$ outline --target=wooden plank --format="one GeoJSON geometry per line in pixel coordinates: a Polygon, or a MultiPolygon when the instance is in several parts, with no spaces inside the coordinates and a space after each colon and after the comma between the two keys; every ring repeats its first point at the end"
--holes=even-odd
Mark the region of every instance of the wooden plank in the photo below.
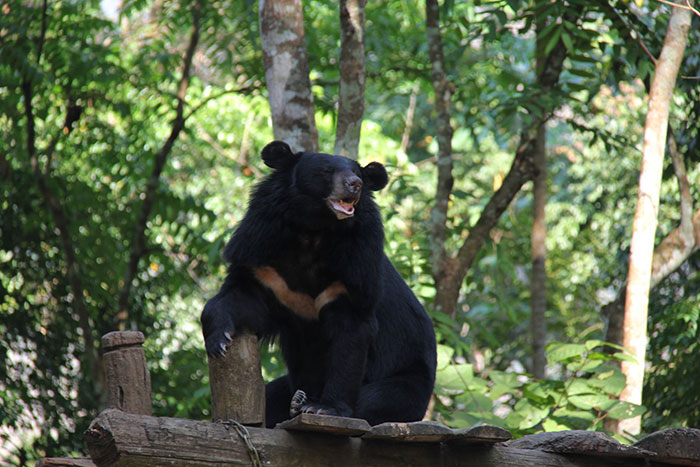
{"type": "MultiPolygon", "coordinates": [[[[412,442],[394,443],[355,437],[334,436],[318,433],[248,427],[246,436],[259,455],[263,466],[314,467],[318,466],[351,467],[459,466],[468,467],[520,467],[527,466],[550,467],[636,467],[640,465],[640,458],[613,458],[590,455],[565,455],[507,447],[502,444],[492,446],[478,445],[460,445],[448,443],[412,442]]],[[[95,419],[86,433],[88,448],[96,466],[126,466],[130,467],[189,466],[251,465],[251,458],[245,442],[233,427],[225,424],[131,414],[109,409],[95,419]]]]}
{"type": "Polygon", "coordinates": [[[408,442],[440,442],[454,436],[453,430],[437,422],[428,421],[405,423],[389,422],[374,426],[370,432],[363,437],[369,439],[408,442]]]}
{"type": "Polygon", "coordinates": [[[681,465],[685,465],[700,466],[700,430],[693,428],[670,428],[652,434],[635,443],[633,446],[653,452],[656,454],[655,460],[661,460],[672,464],[681,465]]]}
{"type": "Polygon", "coordinates": [[[372,428],[366,420],[362,419],[303,413],[291,419],[278,424],[275,428],[297,431],[318,432],[337,435],[352,436],[360,436],[369,432],[372,428]]]}
{"type": "Polygon", "coordinates": [[[512,437],[511,433],[504,429],[499,427],[488,425],[481,425],[474,427],[455,430],[454,431],[453,437],[447,439],[446,441],[452,444],[462,444],[466,445],[473,444],[494,444],[504,442],[510,440],[512,437]]]}
{"type": "Polygon", "coordinates": [[[653,453],[636,447],[623,445],[604,433],[580,430],[549,432],[539,433],[508,442],[506,446],[517,448],[538,450],[552,453],[594,455],[598,456],[639,458],[650,457],[653,453]]]}
{"type": "Polygon", "coordinates": [[[95,467],[95,465],[90,458],[43,458],[38,461],[35,467],[95,467]]]}

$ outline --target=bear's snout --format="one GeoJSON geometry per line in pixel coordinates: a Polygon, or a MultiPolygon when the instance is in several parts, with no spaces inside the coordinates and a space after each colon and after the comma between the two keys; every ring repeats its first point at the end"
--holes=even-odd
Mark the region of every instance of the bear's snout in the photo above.
{"type": "Polygon", "coordinates": [[[361,179],[357,175],[353,175],[345,178],[344,183],[345,186],[348,191],[353,194],[357,194],[361,190],[363,183],[361,179]]]}

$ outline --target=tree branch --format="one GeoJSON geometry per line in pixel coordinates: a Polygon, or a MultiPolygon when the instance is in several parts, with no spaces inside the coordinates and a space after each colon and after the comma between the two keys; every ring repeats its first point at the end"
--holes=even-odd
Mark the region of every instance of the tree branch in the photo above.
{"type": "Polygon", "coordinates": [[[672,272],[676,270],[698,247],[700,238],[700,211],[693,217],[693,202],[683,157],[679,154],[673,134],[669,124],[667,142],[679,188],[681,218],[679,226],[668,234],[661,243],[654,248],[650,285],[650,289],[653,288],[672,272]]]}
{"type": "Polygon", "coordinates": [[[42,8],[41,27],[40,31],[40,35],[38,39],[37,50],[36,64],[39,65],[41,58],[44,44],[45,40],[47,23],[47,0],[44,0],[42,8]]]}
{"type": "Polygon", "coordinates": [[[700,17],[700,13],[697,9],[693,8],[692,3],[690,0],[686,0],[685,4],[680,4],[665,0],[658,0],[659,2],[675,7],[682,9],[689,10],[695,14],[696,16],[700,17]]]}
{"type": "Polygon", "coordinates": [[[679,154],[674,135],[669,124],[667,141],[667,145],[670,153],[674,170],[679,185],[681,216],[681,228],[691,239],[693,234],[692,220],[693,208],[693,202],[683,157],[679,154]]]}
{"type": "Polygon", "coordinates": [[[185,54],[181,78],[178,85],[177,94],[176,116],[173,120],[170,135],[154,158],[154,166],[146,187],[143,202],[136,225],[129,258],[123,280],[123,284],[118,297],[117,325],[120,330],[127,329],[129,317],[129,303],[133,281],[138,271],[138,265],[140,260],[146,252],[146,235],[147,223],[151,213],[163,169],[174,144],[184,127],[185,120],[184,113],[185,98],[189,86],[191,68],[200,33],[200,23],[202,0],[195,2],[192,11],[192,17],[193,23],[188,46],[185,54]]]}

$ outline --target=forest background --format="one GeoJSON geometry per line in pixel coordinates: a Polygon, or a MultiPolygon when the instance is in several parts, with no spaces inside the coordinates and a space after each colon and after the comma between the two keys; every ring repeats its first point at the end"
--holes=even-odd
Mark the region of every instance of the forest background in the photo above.
{"type": "MultiPolygon", "coordinates": [[[[386,0],[382,2],[342,1],[343,16],[336,1],[307,0],[282,2],[269,0],[259,5],[286,5],[289,27],[303,33],[292,56],[307,63],[293,68],[311,114],[302,142],[289,133],[294,150],[317,149],[384,163],[390,171],[390,185],[376,196],[384,217],[387,253],[432,315],[440,343],[438,380],[429,417],[457,428],[483,422],[505,426],[517,436],[542,430],[609,429],[626,440],[632,437],[610,421],[642,415],[642,433],[672,426],[700,426],[699,266],[700,211],[695,211],[700,171],[700,19],[695,10],[672,98],[655,249],[676,254],[674,263],[654,257],[642,405],[617,400],[626,383],[617,363],[632,359],[621,347],[620,327],[650,88],[673,8],[658,1],[443,1],[386,0]],[[348,56],[348,25],[362,25],[348,56]],[[689,226],[690,244],[678,233],[689,226]]],[[[104,405],[99,337],[115,329],[143,330],[152,378],[155,414],[200,419],[210,418],[208,375],[198,317],[206,299],[215,293],[226,271],[220,252],[245,210],[249,189],[266,171],[257,154],[284,126],[268,98],[272,95],[270,41],[273,36],[252,0],[204,1],[123,1],[117,11],[106,11],[100,1],[9,1],[0,3],[0,360],[0,458],[11,465],[28,465],[40,457],[84,453],[81,433],[104,405]]],[[[285,371],[273,344],[262,353],[266,380],[285,371]]]]}

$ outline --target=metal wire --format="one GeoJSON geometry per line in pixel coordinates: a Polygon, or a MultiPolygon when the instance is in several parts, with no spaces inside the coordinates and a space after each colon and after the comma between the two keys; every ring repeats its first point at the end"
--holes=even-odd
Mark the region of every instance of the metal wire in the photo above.
{"type": "Polygon", "coordinates": [[[250,434],[245,426],[244,426],[237,421],[233,419],[228,419],[230,420],[224,421],[225,426],[232,425],[236,431],[238,435],[244,442],[247,448],[249,456],[251,460],[253,467],[262,467],[262,465],[258,451],[250,439],[250,434]]]}

